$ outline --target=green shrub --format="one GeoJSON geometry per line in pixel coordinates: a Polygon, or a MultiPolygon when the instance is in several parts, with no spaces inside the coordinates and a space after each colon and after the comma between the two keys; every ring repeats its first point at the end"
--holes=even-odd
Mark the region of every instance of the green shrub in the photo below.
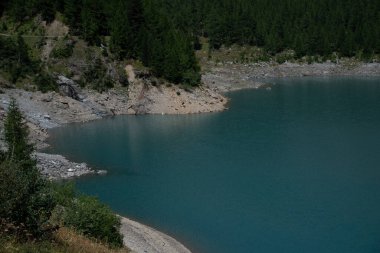
{"type": "Polygon", "coordinates": [[[101,60],[97,57],[94,62],[88,65],[87,69],[84,73],[84,85],[89,84],[91,84],[91,88],[101,92],[108,90],[110,88],[114,87],[114,83],[113,82],[107,73],[107,71],[101,60]]]}
{"type": "Polygon", "coordinates": [[[55,225],[68,227],[84,235],[101,241],[113,247],[123,247],[122,237],[119,232],[120,226],[120,219],[105,205],[99,202],[96,198],[85,196],[76,196],[75,187],[73,183],[53,183],[51,189],[57,205],[50,220],[55,225]]]}
{"type": "Polygon", "coordinates": [[[51,57],[56,58],[63,59],[61,58],[66,58],[70,57],[73,53],[74,44],[72,41],[64,40],[60,40],[62,41],[58,41],[57,45],[54,48],[51,53],[51,57]]]}
{"type": "Polygon", "coordinates": [[[15,101],[12,100],[4,123],[5,141],[9,150],[0,153],[0,238],[15,236],[18,239],[32,239],[50,236],[53,226],[66,225],[83,234],[101,241],[115,247],[123,246],[122,236],[119,232],[120,226],[120,219],[105,205],[99,202],[96,198],[84,196],[76,197],[73,184],[61,184],[49,182],[42,177],[36,166],[36,161],[30,157],[34,147],[27,142],[28,130],[15,101]]]}
{"type": "Polygon", "coordinates": [[[194,86],[192,87],[197,86],[199,85],[201,80],[201,76],[199,72],[191,71],[186,71],[183,75],[183,83],[187,85],[194,86]]]}
{"type": "Polygon", "coordinates": [[[118,75],[118,80],[120,84],[124,87],[128,86],[129,85],[128,76],[124,68],[119,68],[117,69],[118,75]]]}
{"type": "Polygon", "coordinates": [[[30,58],[28,52],[29,49],[24,40],[21,36],[17,36],[16,41],[10,38],[6,38],[0,37],[0,69],[9,75],[9,78],[11,82],[15,83],[18,79],[23,77],[35,71],[36,69],[36,64],[30,58]]]}
{"type": "Polygon", "coordinates": [[[123,244],[122,237],[119,231],[121,225],[120,220],[107,206],[101,203],[95,197],[80,196],[77,198],[73,199],[71,204],[68,206],[64,215],[64,222],[66,226],[70,227],[83,234],[100,240],[114,247],[121,247],[123,244]]]}
{"type": "Polygon", "coordinates": [[[34,79],[34,83],[35,83],[39,91],[45,93],[49,91],[58,91],[58,86],[55,80],[52,76],[47,73],[43,72],[39,73],[34,79]]]}

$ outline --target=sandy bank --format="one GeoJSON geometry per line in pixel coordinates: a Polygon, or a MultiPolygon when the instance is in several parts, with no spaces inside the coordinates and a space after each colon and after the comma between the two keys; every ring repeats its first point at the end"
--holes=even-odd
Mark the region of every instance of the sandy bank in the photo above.
{"type": "Polygon", "coordinates": [[[190,251],[183,245],[177,241],[173,238],[154,229],[140,223],[134,221],[127,218],[122,217],[122,221],[121,232],[124,236],[124,244],[134,252],[139,253],[149,252],[150,253],[190,253],[190,251]]]}

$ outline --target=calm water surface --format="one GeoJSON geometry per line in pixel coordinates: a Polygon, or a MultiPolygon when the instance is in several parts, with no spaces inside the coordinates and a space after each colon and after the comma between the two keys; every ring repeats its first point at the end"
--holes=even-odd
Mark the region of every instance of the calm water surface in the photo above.
{"type": "Polygon", "coordinates": [[[84,161],[97,168],[109,170],[108,175],[82,178],[76,181],[80,191],[97,196],[119,213],[155,227],[174,236],[195,252],[208,253],[270,253],[287,252],[291,253],[352,252],[380,252],[380,79],[317,79],[316,78],[278,80],[272,90],[247,90],[231,93],[230,110],[220,113],[178,116],[124,116],[83,124],[76,124],[53,130],[50,142],[53,146],[51,152],[61,153],[76,161],[84,161]]]}

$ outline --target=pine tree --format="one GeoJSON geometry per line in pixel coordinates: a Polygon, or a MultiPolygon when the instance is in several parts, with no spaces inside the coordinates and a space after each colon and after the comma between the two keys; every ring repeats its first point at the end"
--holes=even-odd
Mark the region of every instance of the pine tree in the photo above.
{"type": "Polygon", "coordinates": [[[14,99],[12,99],[9,106],[7,116],[4,123],[5,133],[5,140],[7,144],[8,148],[6,159],[10,161],[21,163],[27,167],[33,165],[34,165],[34,161],[30,158],[33,151],[33,146],[28,143],[28,129],[23,120],[22,115],[14,99]]]}
{"type": "Polygon", "coordinates": [[[100,36],[99,22],[101,22],[97,19],[97,15],[99,12],[99,5],[98,5],[96,0],[83,0],[83,6],[81,12],[81,25],[82,23],[81,33],[84,39],[85,40],[91,44],[99,44],[100,40],[99,36],[100,36]]]}
{"type": "Polygon", "coordinates": [[[0,15],[1,17],[7,5],[8,1],[6,0],[2,0],[4,1],[0,1],[0,15]]]}
{"type": "Polygon", "coordinates": [[[81,11],[82,5],[80,1],[72,0],[65,0],[64,3],[64,17],[66,22],[70,27],[70,29],[73,34],[77,34],[78,33],[81,26],[81,11]]]}
{"type": "Polygon", "coordinates": [[[131,48],[130,51],[130,56],[136,58],[140,54],[141,40],[142,36],[141,32],[142,28],[143,27],[145,22],[144,19],[143,7],[142,0],[130,0],[129,2],[129,6],[127,7],[128,11],[127,15],[130,27],[131,32],[129,34],[129,39],[131,48]]]}
{"type": "Polygon", "coordinates": [[[110,27],[111,33],[110,50],[116,55],[118,59],[123,59],[123,58],[132,56],[134,53],[134,48],[131,28],[127,16],[127,7],[125,1],[118,1],[114,8],[113,15],[111,18],[111,23],[110,27]]]}
{"type": "Polygon", "coordinates": [[[54,20],[55,16],[55,5],[53,1],[49,0],[39,0],[39,3],[37,7],[39,7],[38,9],[41,13],[42,19],[49,23],[50,23],[54,20]]]}
{"type": "Polygon", "coordinates": [[[26,4],[25,0],[14,0],[10,2],[10,15],[17,21],[22,21],[26,16],[27,12],[25,8],[25,4],[26,4]]]}
{"type": "Polygon", "coordinates": [[[0,165],[0,227],[6,224],[12,224],[17,235],[32,235],[36,237],[42,236],[47,228],[46,226],[52,210],[55,205],[53,199],[48,191],[47,181],[43,179],[38,170],[35,161],[31,156],[34,147],[28,143],[28,129],[24,122],[20,111],[14,99],[12,99],[8,109],[7,115],[4,124],[5,139],[8,149],[2,157],[0,165]]]}

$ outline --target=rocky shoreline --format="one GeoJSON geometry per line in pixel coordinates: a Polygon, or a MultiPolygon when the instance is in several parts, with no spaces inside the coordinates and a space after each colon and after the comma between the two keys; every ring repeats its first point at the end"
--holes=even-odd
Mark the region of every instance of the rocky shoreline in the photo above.
{"type": "MultiPolygon", "coordinates": [[[[47,147],[48,130],[69,123],[89,121],[109,116],[127,114],[182,114],[212,112],[225,110],[228,100],[222,93],[240,89],[265,87],[265,79],[270,78],[305,76],[380,76],[380,63],[358,64],[354,65],[325,63],[304,64],[286,63],[282,64],[262,63],[248,65],[228,64],[213,66],[202,78],[203,86],[191,90],[169,85],[158,85],[156,81],[151,79],[136,79],[133,72],[129,73],[129,88],[116,88],[103,93],[98,93],[91,90],[79,90],[79,100],[54,92],[47,93],[31,92],[19,89],[3,89],[0,95],[0,123],[2,123],[8,105],[11,98],[15,98],[21,110],[30,129],[31,138],[38,150],[47,147]]],[[[186,253],[191,252],[174,239],[142,224],[123,218],[121,231],[125,236],[124,243],[135,252],[182,252],[186,253]]],[[[105,174],[107,171],[96,171],[84,163],[78,163],[72,162],[60,155],[48,154],[38,151],[34,154],[42,174],[53,180],[66,179],[91,174],[105,174]]],[[[130,67],[128,71],[133,71],[130,67]]]]}
{"type": "Polygon", "coordinates": [[[119,87],[111,89],[106,92],[100,93],[93,90],[81,89],[74,81],[63,76],[59,76],[59,81],[74,86],[78,97],[74,99],[63,92],[50,92],[46,93],[26,91],[21,89],[2,89],[0,95],[0,128],[2,132],[2,122],[11,98],[15,99],[24,116],[30,131],[30,137],[38,152],[36,154],[37,166],[46,177],[53,180],[66,179],[91,174],[98,174],[103,175],[107,171],[96,171],[85,164],[72,162],[60,155],[54,155],[41,152],[47,146],[48,130],[57,127],[70,123],[90,121],[116,115],[136,114],[182,114],[212,112],[225,110],[228,101],[226,97],[208,88],[201,87],[189,89],[183,89],[177,86],[158,83],[153,77],[145,78],[136,78],[133,69],[130,65],[125,68],[128,72],[130,86],[126,87],[119,87]]]}
{"type": "Polygon", "coordinates": [[[380,76],[380,63],[363,63],[355,61],[351,59],[342,59],[338,64],[330,62],[309,64],[305,63],[295,63],[287,62],[280,64],[273,62],[264,62],[249,64],[237,64],[229,62],[223,64],[219,63],[208,63],[209,70],[202,76],[203,83],[215,91],[223,93],[235,90],[250,88],[259,88],[267,83],[266,79],[277,78],[313,76],[361,76],[365,77],[374,76],[380,76]]]}
{"type": "Polygon", "coordinates": [[[47,147],[48,130],[52,128],[75,122],[84,122],[103,118],[109,116],[128,114],[185,114],[224,111],[227,107],[228,99],[222,93],[241,89],[266,87],[266,82],[271,78],[306,76],[380,76],[380,63],[359,63],[348,60],[342,60],[339,64],[331,63],[316,63],[310,64],[290,63],[286,62],[282,64],[268,62],[251,64],[236,64],[230,63],[218,64],[208,63],[209,71],[203,74],[202,79],[203,84],[200,88],[185,89],[172,85],[161,83],[152,77],[136,77],[133,67],[129,65],[126,68],[130,84],[128,88],[122,87],[114,88],[102,93],[91,90],[81,89],[71,79],[61,76],[59,82],[69,82],[77,89],[79,99],[74,99],[66,95],[55,92],[44,93],[27,91],[19,89],[3,89],[0,95],[0,124],[4,116],[11,97],[15,99],[24,115],[30,130],[30,136],[38,151],[37,160],[42,173],[51,179],[64,179],[91,174],[104,174],[104,171],[96,171],[81,163],[74,163],[59,155],[43,154],[40,150],[47,147]]]}
{"type": "Polygon", "coordinates": [[[56,180],[69,179],[75,177],[92,174],[103,175],[108,172],[104,170],[94,170],[85,163],[78,163],[72,162],[60,155],[41,153],[36,151],[35,158],[40,169],[42,175],[43,175],[50,180],[56,180]]]}

